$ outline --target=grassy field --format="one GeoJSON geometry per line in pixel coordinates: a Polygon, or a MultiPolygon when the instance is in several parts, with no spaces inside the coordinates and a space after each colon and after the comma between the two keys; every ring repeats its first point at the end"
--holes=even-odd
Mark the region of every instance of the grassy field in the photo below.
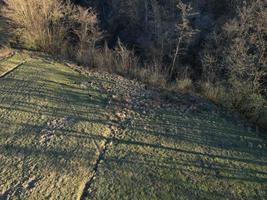
{"type": "MultiPolygon", "coordinates": [[[[107,127],[104,123],[105,119],[105,109],[104,111],[105,96],[93,89],[89,91],[82,89],[77,82],[83,81],[84,77],[70,69],[59,64],[55,65],[39,59],[29,61],[14,72],[0,79],[0,128],[1,132],[0,137],[0,193],[3,199],[13,196],[11,199],[72,199],[79,198],[85,183],[91,174],[94,163],[98,156],[98,149],[102,144],[102,140],[92,138],[92,136],[99,137],[109,133],[107,127]]],[[[13,63],[13,58],[9,61],[13,63]]]]}
{"type": "Polygon", "coordinates": [[[8,57],[10,56],[7,56],[7,58],[3,57],[5,58],[0,58],[0,77],[5,75],[5,74],[9,72],[18,66],[23,62],[24,62],[24,58],[21,55],[17,54],[9,58],[8,57]]]}
{"type": "Polygon", "coordinates": [[[267,158],[266,139],[259,137],[257,131],[238,118],[226,113],[215,106],[187,95],[180,94],[175,101],[167,102],[161,93],[148,90],[141,84],[116,76],[94,72],[82,74],[62,64],[39,57],[33,57],[14,57],[0,62],[0,72],[10,69],[16,63],[26,59],[26,63],[0,79],[0,199],[115,199],[148,200],[161,199],[267,199],[267,158]]]}

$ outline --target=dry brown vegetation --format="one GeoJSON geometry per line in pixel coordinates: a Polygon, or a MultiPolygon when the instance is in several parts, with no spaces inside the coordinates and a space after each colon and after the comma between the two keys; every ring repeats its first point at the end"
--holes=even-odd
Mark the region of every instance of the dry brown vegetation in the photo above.
{"type": "MultiPolygon", "coordinates": [[[[211,93],[217,93],[216,84],[228,91],[218,95],[211,95],[214,96],[222,96],[229,106],[236,108],[242,113],[255,121],[259,120],[261,113],[266,108],[266,84],[267,62],[266,48],[267,44],[266,38],[267,34],[267,22],[266,24],[267,11],[263,1],[258,0],[250,4],[247,4],[242,7],[238,8],[237,17],[224,24],[222,29],[212,35],[202,57],[203,65],[203,80],[209,84],[207,85],[213,85],[210,90],[215,91],[211,93]]],[[[219,98],[214,98],[220,102],[219,98]]]]}
{"type": "Polygon", "coordinates": [[[1,48],[0,49],[0,60],[6,57],[7,57],[13,53],[12,49],[5,47],[1,48]]]}
{"type": "Polygon", "coordinates": [[[33,0],[5,0],[7,5],[3,11],[5,16],[14,24],[15,32],[14,38],[24,47],[36,50],[39,50],[55,54],[59,54],[72,57],[76,57],[79,61],[83,61],[87,55],[86,51],[93,51],[95,44],[101,37],[101,33],[98,29],[97,24],[97,17],[93,10],[75,6],[69,2],[66,3],[60,0],[43,0],[39,1],[33,0]]]}

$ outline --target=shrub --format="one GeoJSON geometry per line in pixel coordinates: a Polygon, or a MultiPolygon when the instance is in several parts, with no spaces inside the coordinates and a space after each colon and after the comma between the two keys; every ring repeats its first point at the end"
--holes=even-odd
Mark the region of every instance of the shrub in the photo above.
{"type": "Polygon", "coordinates": [[[225,88],[223,87],[219,84],[216,85],[209,82],[201,82],[200,85],[200,91],[203,96],[208,99],[212,101],[212,102],[219,103],[223,102],[227,104],[227,95],[225,91],[225,88]]]}
{"type": "Polygon", "coordinates": [[[4,10],[4,16],[8,18],[15,26],[15,35],[23,46],[30,49],[39,50],[55,54],[55,53],[75,57],[80,61],[83,62],[87,56],[89,51],[91,51],[97,40],[101,39],[101,34],[97,27],[97,19],[95,14],[92,9],[85,9],[74,5],[67,1],[67,3],[62,0],[39,0],[41,1],[33,0],[5,0],[6,6],[4,10]]]}
{"type": "Polygon", "coordinates": [[[78,38],[79,44],[78,42],[77,57],[77,61],[82,64],[86,64],[90,66],[95,66],[97,63],[97,59],[95,58],[100,52],[96,48],[96,43],[102,39],[102,34],[100,30],[99,31],[97,16],[95,12],[91,9],[85,9],[81,7],[77,7],[77,9],[76,13],[73,17],[75,22],[79,25],[73,29],[75,30],[73,31],[78,38]]]}
{"type": "Polygon", "coordinates": [[[66,33],[65,28],[63,24],[61,26],[61,20],[64,16],[63,11],[63,6],[62,2],[54,0],[41,1],[29,0],[6,0],[7,7],[4,14],[15,24],[16,28],[16,35],[26,47],[36,49],[44,50],[48,51],[55,50],[56,43],[62,44],[64,37],[66,33]]]}
{"type": "Polygon", "coordinates": [[[117,43],[117,47],[116,47],[114,52],[115,70],[116,72],[123,75],[133,75],[135,70],[139,67],[139,61],[135,54],[133,50],[126,49],[128,48],[121,43],[120,38],[117,43]]]}
{"type": "Polygon", "coordinates": [[[191,79],[187,78],[186,79],[178,80],[176,80],[175,88],[176,88],[181,91],[183,92],[187,92],[192,90],[193,86],[193,83],[191,79]]]}
{"type": "Polygon", "coordinates": [[[150,65],[145,66],[144,68],[138,68],[140,69],[136,70],[135,75],[136,78],[151,86],[156,87],[162,88],[166,87],[167,83],[167,78],[168,74],[160,69],[162,68],[157,67],[159,66],[154,66],[150,64],[150,65]]]}
{"type": "Polygon", "coordinates": [[[212,42],[209,42],[204,53],[202,54],[203,74],[203,80],[224,87],[228,92],[224,96],[229,100],[223,102],[231,105],[250,118],[256,118],[260,111],[266,104],[266,97],[264,93],[267,69],[266,51],[267,41],[267,24],[266,22],[267,10],[264,4],[264,0],[257,0],[238,8],[236,12],[237,16],[225,24],[222,29],[219,29],[218,33],[213,34],[210,38],[212,42]]]}
{"type": "Polygon", "coordinates": [[[152,86],[157,86],[164,87],[166,84],[167,74],[161,70],[161,63],[156,62],[148,64],[141,64],[139,58],[135,54],[133,50],[129,50],[119,39],[116,47],[114,50],[108,48],[106,43],[104,48],[98,50],[97,55],[95,54],[96,66],[103,70],[115,73],[129,77],[135,79],[137,79],[152,86]]]}
{"type": "Polygon", "coordinates": [[[224,52],[225,61],[224,65],[225,65],[229,75],[228,81],[234,92],[234,95],[238,98],[243,97],[242,101],[235,101],[234,105],[247,115],[251,115],[251,113],[257,113],[263,105],[264,99],[262,92],[264,88],[261,82],[266,78],[267,66],[266,53],[267,39],[266,41],[267,33],[267,24],[266,22],[267,10],[264,6],[264,1],[258,0],[250,5],[246,5],[239,9],[237,18],[231,21],[224,26],[224,32],[228,37],[229,47],[224,52]]]}

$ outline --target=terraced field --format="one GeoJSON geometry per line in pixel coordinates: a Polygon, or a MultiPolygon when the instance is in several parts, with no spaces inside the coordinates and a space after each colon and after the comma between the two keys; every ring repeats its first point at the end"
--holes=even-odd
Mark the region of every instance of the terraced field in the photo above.
{"type": "Polygon", "coordinates": [[[0,199],[131,199],[237,199],[267,199],[267,158],[266,139],[259,137],[260,133],[238,117],[223,111],[212,104],[194,96],[179,94],[170,100],[167,93],[147,89],[144,85],[118,76],[94,72],[81,73],[70,67],[41,57],[17,55],[0,62],[0,75],[25,59],[26,62],[11,72],[0,78],[0,199]]]}

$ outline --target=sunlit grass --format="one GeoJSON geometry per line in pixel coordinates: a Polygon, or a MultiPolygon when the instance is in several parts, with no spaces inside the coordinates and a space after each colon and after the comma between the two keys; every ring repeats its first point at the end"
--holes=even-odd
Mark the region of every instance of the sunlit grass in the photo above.
{"type": "MultiPolygon", "coordinates": [[[[4,77],[0,78],[0,199],[10,196],[14,199],[76,199],[80,197],[86,183],[92,175],[95,167],[95,163],[105,142],[109,140],[107,151],[99,164],[95,178],[88,192],[88,199],[190,199],[266,199],[267,177],[266,140],[260,138],[256,132],[250,128],[245,128],[243,121],[228,116],[220,111],[213,112],[199,108],[194,111],[183,112],[179,106],[170,109],[162,107],[155,111],[153,115],[136,110],[132,110],[131,118],[123,122],[123,126],[119,126],[112,139],[109,127],[110,121],[109,116],[113,115],[113,108],[107,108],[110,94],[101,87],[124,87],[117,84],[115,79],[109,80],[108,76],[96,77],[93,73],[85,76],[61,64],[52,62],[42,58],[30,58],[26,63],[4,77]]],[[[21,60],[16,56],[1,62],[2,69],[7,70],[21,60]]],[[[124,106],[122,101],[119,106],[124,106]]]]}

